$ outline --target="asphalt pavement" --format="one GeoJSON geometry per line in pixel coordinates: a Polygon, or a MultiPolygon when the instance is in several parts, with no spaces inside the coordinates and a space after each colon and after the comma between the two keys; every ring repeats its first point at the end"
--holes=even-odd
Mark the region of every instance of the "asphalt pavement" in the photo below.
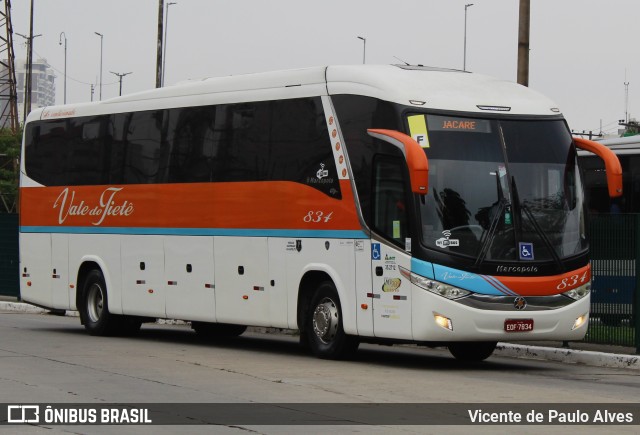
{"type": "MultiPolygon", "coordinates": [[[[635,370],[640,370],[640,355],[635,354],[635,348],[628,347],[578,342],[525,342],[509,343],[501,342],[493,355],[517,358],[553,361],[571,364],[578,364],[597,367],[624,368],[635,370]]],[[[0,296],[0,312],[4,311],[46,314],[50,311],[19,301],[17,297],[0,296]]],[[[253,332],[272,333],[291,333],[291,331],[272,328],[250,328],[253,332]]],[[[78,316],[76,311],[67,311],[66,316],[78,316]]]]}

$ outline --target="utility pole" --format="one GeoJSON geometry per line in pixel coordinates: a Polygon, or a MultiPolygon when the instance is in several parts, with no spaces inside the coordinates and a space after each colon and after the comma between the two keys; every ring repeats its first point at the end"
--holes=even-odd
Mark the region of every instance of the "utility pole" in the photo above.
{"type": "Polygon", "coordinates": [[[158,25],[157,48],[157,54],[156,77],[156,88],[160,88],[162,85],[162,73],[163,37],[163,20],[164,2],[163,0],[159,0],[158,25]]]}
{"type": "Polygon", "coordinates": [[[178,3],[174,2],[169,2],[166,6],[166,12],[164,20],[165,20],[164,24],[163,53],[162,67],[161,78],[161,86],[164,87],[166,74],[166,61],[167,39],[168,29],[169,7],[178,3]]]}
{"type": "Polygon", "coordinates": [[[90,101],[93,102],[94,90],[94,84],[90,84],[90,101]]]}
{"type": "Polygon", "coordinates": [[[33,30],[34,6],[34,0],[31,0],[30,7],[30,31],[29,36],[28,59],[27,80],[28,92],[25,96],[25,110],[24,121],[26,124],[26,119],[28,114],[31,110],[32,82],[32,68],[33,46],[33,41],[34,37],[33,30]]]}
{"type": "Polygon", "coordinates": [[[520,0],[519,11],[519,25],[518,48],[518,57],[517,80],[518,83],[524,86],[529,86],[529,51],[530,41],[529,37],[530,33],[530,0],[520,0]]]}
{"type": "Polygon", "coordinates": [[[132,74],[132,72],[124,73],[119,73],[111,71],[109,71],[113,74],[119,77],[119,94],[121,97],[122,93],[122,85],[123,77],[125,77],[127,75],[132,74]]]}
{"type": "Polygon", "coordinates": [[[24,114],[23,123],[26,122],[26,118],[31,110],[31,100],[32,78],[32,49],[33,41],[36,37],[43,36],[40,34],[28,36],[15,32],[19,36],[25,39],[27,44],[27,59],[25,67],[26,71],[25,72],[24,95],[24,114]]]}
{"type": "Polygon", "coordinates": [[[33,42],[34,37],[33,32],[34,3],[34,0],[31,0],[30,5],[30,31],[28,41],[28,52],[27,65],[24,102],[24,123],[26,123],[26,119],[31,110],[31,102],[32,80],[32,64],[33,42]]]}

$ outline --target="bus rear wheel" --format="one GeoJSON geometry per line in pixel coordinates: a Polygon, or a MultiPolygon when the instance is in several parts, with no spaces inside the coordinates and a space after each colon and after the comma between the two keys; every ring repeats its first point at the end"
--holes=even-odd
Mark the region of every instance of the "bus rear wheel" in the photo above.
{"type": "Polygon", "coordinates": [[[84,326],[90,334],[99,336],[112,335],[116,330],[116,321],[113,315],[109,314],[106,286],[103,274],[100,270],[92,270],[87,276],[84,285],[82,303],[80,308],[80,312],[84,326]]]}
{"type": "Polygon", "coordinates": [[[479,362],[486,359],[492,355],[498,343],[494,341],[492,342],[460,342],[450,343],[448,346],[449,351],[457,360],[468,362],[479,362]]]}
{"type": "Polygon", "coordinates": [[[82,321],[89,334],[97,336],[128,335],[133,334],[139,330],[142,322],[138,318],[127,316],[116,315],[109,312],[108,304],[107,287],[103,274],[100,270],[94,269],[87,275],[83,289],[82,301],[79,308],[82,321]]]}
{"type": "Polygon", "coordinates": [[[359,342],[355,337],[347,335],[344,331],[342,321],[341,307],[337,292],[333,283],[328,280],[319,285],[312,299],[306,319],[305,331],[308,345],[317,357],[325,359],[342,359],[351,356],[357,349],[359,342]]]}

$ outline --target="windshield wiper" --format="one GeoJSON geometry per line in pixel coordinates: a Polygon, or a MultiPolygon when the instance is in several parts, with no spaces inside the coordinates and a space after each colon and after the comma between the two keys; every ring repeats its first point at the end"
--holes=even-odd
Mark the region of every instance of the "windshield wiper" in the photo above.
{"type": "Polygon", "coordinates": [[[501,198],[498,203],[498,208],[491,221],[489,229],[485,234],[484,241],[482,241],[482,246],[474,265],[474,266],[479,267],[483,263],[495,236],[496,230],[507,204],[507,200],[505,198],[501,198]]]}
{"type": "Polygon", "coordinates": [[[503,213],[508,203],[505,197],[500,178],[500,171],[499,167],[495,174],[496,174],[497,188],[499,201],[498,202],[498,208],[491,220],[489,228],[483,235],[481,239],[481,248],[474,265],[475,267],[479,267],[484,261],[495,236],[495,233],[503,213]]]}
{"type": "Polygon", "coordinates": [[[514,176],[512,178],[511,183],[514,202],[530,221],[534,229],[544,243],[560,270],[564,270],[563,263],[555,250],[551,242],[544,231],[540,226],[535,217],[526,204],[520,203],[514,176]]]}

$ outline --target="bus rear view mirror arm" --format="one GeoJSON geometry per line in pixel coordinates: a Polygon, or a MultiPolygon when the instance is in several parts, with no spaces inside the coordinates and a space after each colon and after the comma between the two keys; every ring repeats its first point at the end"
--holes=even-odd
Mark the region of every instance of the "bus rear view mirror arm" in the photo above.
{"type": "Polygon", "coordinates": [[[420,145],[411,137],[398,131],[381,129],[368,129],[367,131],[370,136],[384,141],[398,148],[402,151],[408,166],[412,192],[424,195],[428,193],[428,160],[424,151],[420,145]]]}
{"type": "Polygon", "coordinates": [[[605,165],[609,196],[613,198],[622,196],[623,192],[622,173],[621,165],[618,158],[615,153],[605,146],[599,143],[582,138],[572,138],[578,148],[594,153],[604,161],[605,165]]]}

